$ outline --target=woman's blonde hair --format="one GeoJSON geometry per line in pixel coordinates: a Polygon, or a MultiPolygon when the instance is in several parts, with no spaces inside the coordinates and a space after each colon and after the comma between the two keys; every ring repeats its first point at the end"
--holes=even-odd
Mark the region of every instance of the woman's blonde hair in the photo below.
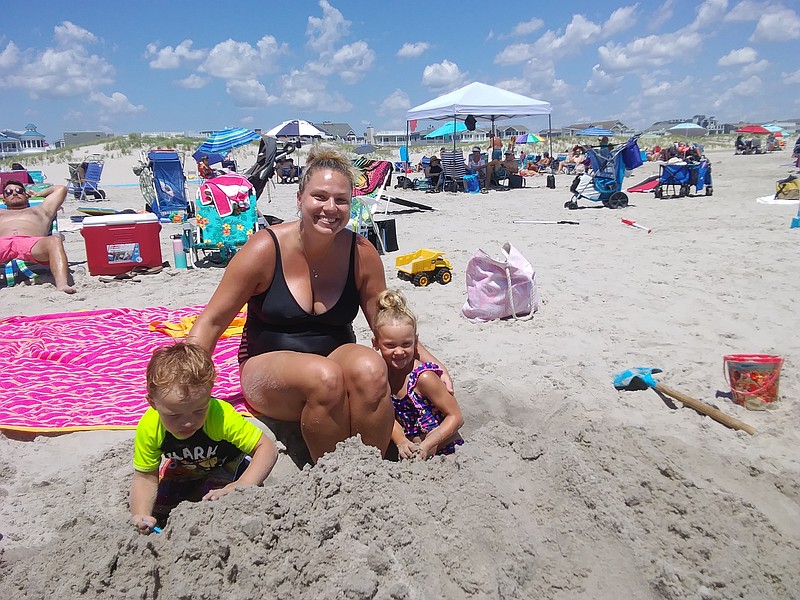
{"type": "Polygon", "coordinates": [[[352,189],[354,187],[358,177],[357,173],[348,157],[332,146],[328,145],[314,145],[310,151],[307,158],[303,173],[299,181],[299,191],[302,193],[306,184],[312,175],[317,171],[323,169],[328,169],[343,174],[349,181],[352,189]]]}
{"type": "Polygon", "coordinates": [[[216,378],[215,366],[210,354],[203,348],[195,344],[180,342],[160,348],[154,352],[147,366],[146,374],[147,394],[152,397],[167,390],[172,390],[177,392],[185,399],[191,396],[192,391],[198,388],[206,388],[210,391],[216,378]]]}
{"type": "Polygon", "coordinates": [[[417,333],[417,318],[408,307],[405,299],[401,292],[387,289],[378,294],[376,301],[377,308],[373,326],[375,334],[381,326],[389,324],[408,323],[412,325],[415,336],[417,333]]]}

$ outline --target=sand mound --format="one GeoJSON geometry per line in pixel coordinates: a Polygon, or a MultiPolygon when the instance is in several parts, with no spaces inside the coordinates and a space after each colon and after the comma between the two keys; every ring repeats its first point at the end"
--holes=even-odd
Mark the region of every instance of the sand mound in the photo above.
{"type": "MultiPolygon", "coordinates": [[[[32,483],[41,495],[65,506],[98,507],[108,502],[105,515],[83,511],[51,525],[58,531],[43,547],[5,551],[0,592],[4,597],[169,598],[244,598],[267,597],[314,598],[603,598],[628,597],[693,598],[786,597],[800,586],[795,560],[799,549],[738,497],[718,491],[707,479],[694,477],[673,456],[677,448],[667,439],[653,445],[640,430],[630,429],[613,435],[590,428],[563,432],[548,440],[496,422],[481,429],[455,457],[422,463],[386,463],[372,450],[351,439],[317,465],[259,489],[241,490],[216,503],[181,504],[162,535],[139,536],[125,523],[124,500],[130,478],[119,476],[127,468],[129,448],[122,448],[89,468],[89,480],[62,498],[58,480],[32,483]]],[[[799,481],[782,482],[788,499],[798,500],[799,481]]],[[[763,474],[743,467],[744,478],[759,478],[763,474]]]]}

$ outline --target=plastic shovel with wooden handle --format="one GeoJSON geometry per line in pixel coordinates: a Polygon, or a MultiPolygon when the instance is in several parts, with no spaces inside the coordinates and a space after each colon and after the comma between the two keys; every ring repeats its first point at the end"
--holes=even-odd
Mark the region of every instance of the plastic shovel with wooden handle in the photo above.
{"type": "Polygon", "coordinates": [[[618,389],[644,389],[648,387],[668,396],[730,428],[744,431],[751,435],[756,432],[753,427],[703,402],[671,388],[655,380],[653,374],[662,372],[660,368],[636,367],[617,374],[614,378],[614,386],[618,389]]]}

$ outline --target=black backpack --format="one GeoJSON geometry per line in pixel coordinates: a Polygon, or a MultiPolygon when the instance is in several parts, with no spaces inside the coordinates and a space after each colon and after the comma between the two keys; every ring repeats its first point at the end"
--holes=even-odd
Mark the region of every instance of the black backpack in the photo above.
{"type": "Polygon", "coordinates": [[[394,189],[414,189],[414,181],[410,178],[403,175],[397,176],[397,182],[394,189]]]}

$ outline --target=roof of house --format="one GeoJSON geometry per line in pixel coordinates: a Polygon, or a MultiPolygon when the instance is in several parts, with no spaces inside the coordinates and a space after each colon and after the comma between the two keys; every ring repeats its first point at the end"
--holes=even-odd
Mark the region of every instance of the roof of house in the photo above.
{"type": "Polygon", "coordinates": [[[630,129],[629,127],[617,119],[613,119],[609,120],[604,120],[570,124],[563,128],[566,129],[585,129],[591,127],[595,127],[609,129],[613,130],[615,126],[619,126],[624,129],[630,129]]]}
{"type": "Polygon", "coordinates": [[[355,136],[357,135],[350,125],[347,123],[334,123],[326,121],[321,123],[311,123],[316,127],[335,137],[344,139],[349,136],[355,136]]]}

